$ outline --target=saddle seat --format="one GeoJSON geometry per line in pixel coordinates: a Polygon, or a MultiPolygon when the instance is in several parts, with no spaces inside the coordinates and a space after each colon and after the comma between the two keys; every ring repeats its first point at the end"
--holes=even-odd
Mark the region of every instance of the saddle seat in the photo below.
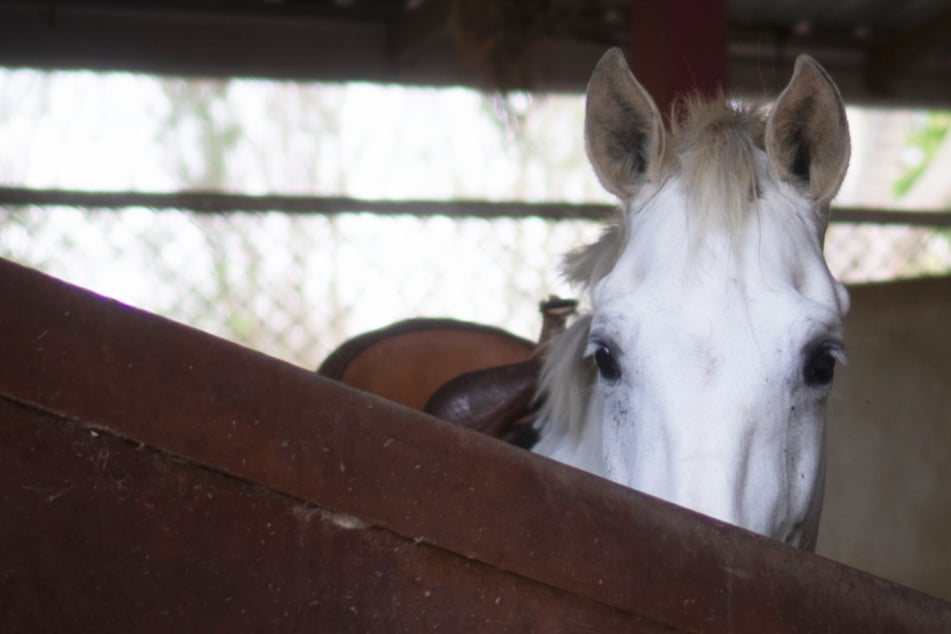
{"type": "Polygon", "coordinates": [[[576,301],[551,297],[540,305],[543,318],[542,334],[537,344],[498,328],[457,320],[420,318],[401,321],[381,329],[359,335],[345,342],[328,356],[318,369],[319,374],[462,426],[525,446],[534,444],[535,434],[530,422],[539,373],[547,342],[562,329],[576,307],[576,301]]]}

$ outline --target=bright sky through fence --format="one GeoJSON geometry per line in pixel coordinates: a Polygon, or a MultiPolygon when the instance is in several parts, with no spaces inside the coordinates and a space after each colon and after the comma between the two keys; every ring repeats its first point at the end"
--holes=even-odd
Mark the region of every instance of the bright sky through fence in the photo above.
{"type": "MultiPolygon", "coordinates": [[[[327,193],[369,198],[608,200],[585,165],[581,141],[581,100],[576,97],[557,96],[541,98],[518,95],[503,102],[470,90],[410,88],[353,83],[325,85],[236,80],[227,83],[203,82],[224,87],[221,93],[208,92],[207,104],[216,123],[236,125],[240,138],[229,147],[227,190],[251,193],[327,193]],[[507,122],[493,112],[504,108],[507,122]]],[[[175,169],[201,160],[202,137],[219,133],[197,117],[177,121],[171,133],[169,118],[176,105],[178,80],[114,73],[59,72],[46,74],[21,70],[0,72],[0,182],[38,188],[165,191],[187,187],[175,169]]]]}
{"type": "MultiPolygon", "coordinates": [[[[464,89],[434,89],[362,84],[300,84],[249,80],[199,81],[108,73],[0,70],[0,184],[41,188],[166,191],[195,188],[247,193],[323,194],[367,198],[527,200],[611,202],[590,171],[582,149],[583,97],[514,94],[505,100],[464,89]]],[[[297,221],[278,214],[231,222],[198,221],[187,214],[141,210],[95,214],[48,210],[6,225],[0,232],[0,254],[39,267],[113,297],[205,327],[202,317],[174,313],[186,301],[154,277],[163,269],[215,304],[215,293],[243,294],[247,304],[282,285],[282,277],[308,276],[274,301],[279,305],[338,302],[340,314],[326,319],[347,321],[337,332],[348,335],[412,315],[453,316],[496,324],[533,337],[538,323],[534,304],[549,292],[572,293],[555,272],[561,253],[592,238],[598,229],[591,223],[551,223],[538,220],[454,221],[444,218],[386,220],[355,213],[334,221],[297,221]],[[222,272],[208,249],[235,252],[230,270],[222,272]],[[148,251],[124,256],[117,245],[130,250],[148,234],[148,251]],[[240,287],[253,268],[259,288],[240,287]],[[330,301],[324,293],[331,286],[336,294],[330,301]],[[234,237],[212,235],[235,230],[234,237]]],[[[900,207],[893,185],[923,154],[910,140],[929,118],[926,112],[849,109],[854,159],[838,204],[900,207]]],[[[946,208],[951,200],[951,179],[930,179],[928,191],[914,191],[916,206],[946,208]]],[[[929,240],[921,250],[941,271],[948,259],[947,240],[929,240]]],[[[260,317],[238,315],[243,309],[217,305],[224,318],[243,323],[260,317]]],[[[856,273],[852,280],[906,273],[856,273]]],[[[320,328],[293,318],[287,328],[320,328]]],[[[901,237],[881,243],[889,251],[901,237]]]]}

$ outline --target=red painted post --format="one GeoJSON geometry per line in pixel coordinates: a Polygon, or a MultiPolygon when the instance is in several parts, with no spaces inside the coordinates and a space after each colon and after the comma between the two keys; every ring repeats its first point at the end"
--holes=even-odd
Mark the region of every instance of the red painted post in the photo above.
{"type": "Polygon", "coordinates": [[[635,75],[653,97],[662,113],[668,114],[676,97],[697,92],[710,96],[727,87],[726,66],[726,38],[727,0],[631,0],[631,45],[628,54],[630,65],[635,75]]]}

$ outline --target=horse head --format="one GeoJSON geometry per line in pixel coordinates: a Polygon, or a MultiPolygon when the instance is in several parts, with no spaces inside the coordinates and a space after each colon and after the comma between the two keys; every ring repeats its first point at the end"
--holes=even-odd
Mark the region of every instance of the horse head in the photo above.
{"type": "Polygon", "coordinates": [[[840,94],[826,72],[811,57],[799,56],[792,78],[771,109],[735,105],[726,100],[687,99],[672,113],[669,131],[651,97],[632,75],[619,49],[604,55],[588,84],[584,140],[597,179],[622,203],[619,217],[596,242],[566,256],[566,273],[589,291],[591,312],[553,342],[540,385],[544,402],[537,419],[542,438],[535,450],[644,492],[740,526],[808,549],[814,546],[823,489],[825,407],[837,361],[844,360],[842,319],[848,308],[848,292],[831,275],[821,252],[831,201],[844,177],[850,153],[848,126],[840,94]]]}

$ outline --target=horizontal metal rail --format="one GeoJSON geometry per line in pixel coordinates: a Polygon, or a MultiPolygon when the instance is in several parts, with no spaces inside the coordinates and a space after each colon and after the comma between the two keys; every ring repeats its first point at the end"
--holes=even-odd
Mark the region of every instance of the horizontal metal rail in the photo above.
{"type": "MultiPolygon", "coordinates": [[[[376,200],[337,196],[301,195],[254,195],[199,191],[160,193],[124,191],[89,191],[0,187],[0,206],[58,206],[118,209],[132,207],[185,210],[196,213],[263,212],[271,211],[299,214],[335,214],[355,212],[368,212],[381,215],[404,215],[488,218],[513,217],[538,217],[552,219],[602,219],[612,214],[617,207],[609,204],[585,203],[466,200],[376,200]]],[[[951,213],[938,211],[895,210],[849,207],[834,207],[832,214],[832,222],[935,227],[951,227],[951,213]]]]}

